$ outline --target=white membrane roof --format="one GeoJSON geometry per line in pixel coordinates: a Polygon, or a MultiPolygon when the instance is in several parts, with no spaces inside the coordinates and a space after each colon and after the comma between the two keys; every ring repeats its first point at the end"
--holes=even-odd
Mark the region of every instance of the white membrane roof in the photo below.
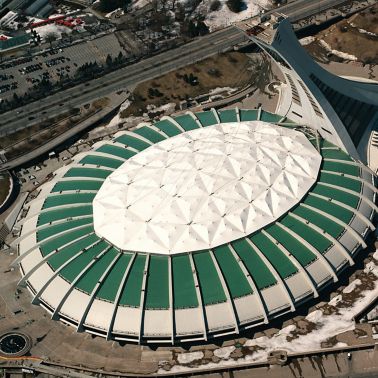
{"type": "Polygon", "coordinates": [[[129,159],[106,179],[93,202],[94,228],[98,236],[103,237],[120,249],[161,254],[165,255],[212,248],[248,235],[274,221],[298,203],[316,181],[321,162],[321,156],[302,133],[260,121],[237,123],[226,123],[193,130],[165,140],[150,147],[129,159]]]}

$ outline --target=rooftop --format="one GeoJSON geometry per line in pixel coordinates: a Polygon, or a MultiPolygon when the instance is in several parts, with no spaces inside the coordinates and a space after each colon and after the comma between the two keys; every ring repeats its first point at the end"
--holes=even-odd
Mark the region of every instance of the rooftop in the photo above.
{"type": "Polygon", "coordinates": [[[158,142],[129,159],[106,179],[93,202],[94,229],[97,235],[104,238],[120,249],[163,254],[180,253],[217,247],[250,234],[279,218],[301,199],[316,180],[322,157],[302,133],[259,121],[238,123],[222,123],[189,131],[158,142]]]}

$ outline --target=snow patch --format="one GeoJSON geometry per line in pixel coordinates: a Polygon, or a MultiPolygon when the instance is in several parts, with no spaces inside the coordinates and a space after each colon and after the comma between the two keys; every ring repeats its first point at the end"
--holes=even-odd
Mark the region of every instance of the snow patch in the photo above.
{"type": "MultiPolygon", "coordinates": [[[[285,334],[279,332],[270,338],[264,336],[253,340],[247,340],[244,346],[257,346],[263,349],[258,351],[258,356],[252,360],[257,361],[262,361],[266,360],[268,353],[276,349],[284,349],[293,353],[321,349],[321,343],[341,333],[354,329],[355,325],[353,317],[361,311],[372,299],[378,295],[378,281],[373,290],[364,292],[361,298],[356,301],[352,307],[344,308],[340,308],[338,314],[325,315],[321,310],[317,310],[309,314],[306,319],[312,322],[316,325],[316,329],[304,335],[300,335],[296,338],[289,340],[286,338],[292,333],[293,329],[284,328],[285,334]]],[[[256,354],[255,352],[252,356],[256,354]]]]}
{"type": "Polygon", "coordinates": [[[210,96],[213,95],[222,93],[227,92],[228,95],[230,95],[238,90],[238,88],[226,87],[217,87],[217,88],[210,90],[209,93],[210,96]]]}
{"type": "Polygon", "coordinates": [[[313,36],[310,36],[303,38],[299,40],[300,44],[303,46],[309,45],[310,44],[315,41],[315,37],[313,36]]]}
{"type": "Polygon", "coordinates": [[[174,111],[175,109],[176,104],[174,103],[168,103],[158,107],[154,106],[156,105],[151,104],[147,106],[147,110],[150,112],[159,112],[170,113],[174,111]]]}
{"type": "Polygon", "coordinates": [[[359,279],[357,279],[352,282],[346,287],[342,290],[342,292],[348,294],[355,290],[355,288],[359,285],[361,285],[361,280],[359,279]]]}
{"type": "Polygon", "coordinates": [[[367,30],[359,28],[358,31],[362,34],[364,34],[375,37],[378,37],[378,34],[371,32],[367,31],[367,30]]]}
{"type": "Polygon", "coordinates": [[[378,277],[378,266],[372,261],[365,265],[364,272],[367,273],[371,272],[372,273],[377,277],[378,277]]]}
{"type": "Polygon", "coordinates": [[[260,13],[261,7],[265,7],[269,4],[268,0],[245,0],[246,9],[238,13],[235,13],[229,10],[225,0],[220,0],[221,4],[221,8],[217,11],[213,12],[208,12],[205,22],[211,31],[227,26],[233,23],[238,22],[250,18],[260,13]]]}
{"type": "Polygon", "coordinates": [[[200,360],[204,357],[204,353],[201,351],[196,352],[184,353],[178,354],[177,359],[180,364],[189,364],[193,362],[193,361],[200,360]]]}
{"type": "Polygon", "coordinates": [[[120,123],[124,121],[124,119],[122,119],[120,115],[122,111],[128,108],[131,104],[132,103],[128,100],[127,100],[121,104],[119,111],[116,116],[113,117],[109,123],[107,127],[117,126],[120,123]]]}
{"type": "Polygon", "coordinates": [[[329,300],[329,305],[334,306],[336,306],[342,299],[342,295],[339,295],[335,296],[330,302],[329,300]]]}
{"type": "Polygon", "coordinates": [[[230,347],[225,347],[214,350],[214,352],[213,352],[216,357],[223,359],[229,359],[231,354],[236,348],[235,346],[228,346],[230,347]]]}
{"type": "MultiPolygon", "coordinates": [[[[226,366],[231,366],[234,364],[245,364],[253,362],[265,362],[270,352],[278,349],[282,349],[286,350],[290,353],[301,353],[321,349],[322,343],[341,333],[355,329],[354,316],[359,313],[378,296],[378,281],[376,281],[374,289],[361,292],[358,299],[350,307],[338,307],[337,315],[334,313],[326,315],[320,308],[308,314],[306,320],[315,324],[315,328],[303,335],[295,334],[296,326],[290,325],[282,329],[271,337],[264,336],[254,339],[250,339],[245,342],[243,346],[259,348],[253,354],[249,354],[242,358],[236,360],[227,358],[223,357],[219,363],[211,363],[204,365],[199,365],[193,368],[177,365],[173,366],[170,372],[179,372],[207,368],[226,366]]],[[[201,352],[195,352],[179,355],[179,360],[190,361],[202,358],[201,352]]],[[[364,271],[367,273],[371,272],[378,278],[378,266],[372,261],[366,264],[364,271]]],[[[357,279],[345,288],[343,293],[352,293],[362,282],[357,279]]],[[[214,355],[225,356],[232,347],[228,347],[230,349],[220,348],[214,351],[214,355]]],[[[331,300],[328,304],[335,306],[343,299],[341,294],[331,300]]],[[[346,347],[347,343],[339,342],[333,347],[339,348],[346,347]]],[[[166,373],[162,368],[158,373],[166,373]]],[[[375,254],[376,258],[378,254],[378,250],[375,254]]]]}
{"type": "Polygon", "coordinates": [[[113,15],[118,14],[122,15],[124,14],[124,10],[123,12],[122,8],[117,8],[117,9],[111,12],[106,14],[105,17],[107,18],[111,18],[113,15]]]}
{"type": "Polygon", "coordinates": [[[330,45],[325,41],[324,40],[320,40],[320,44],[329,52],[338,57],[345,60],[356,61],[357,61],[357,57],[353,55],[337,50],[332,49],[330,45]]]}
{"type": "Polygon", "coordinates": [[[288,326],[283,328],[277,333],[280,335],[290,335],[297,327],[294,325],[290,325],[288,326]]]}
{"type": "Polygon", "coordinates": [[[323,312],[320,310],[315,310],[307,315],[305,319],[313,323],[315,323],[319,322],[323,315],[323,312]]]}
{"type": "Polygon", "coordinates": [[[72,29],[63,25],[48,24],[38,27],[34,28],[34,29],[41,37],[41,38],[45,39],[48,34],[55,34],[58,40],[59,39],[61,38],[63,33],[70,34],[72,31],[72,29]]]}

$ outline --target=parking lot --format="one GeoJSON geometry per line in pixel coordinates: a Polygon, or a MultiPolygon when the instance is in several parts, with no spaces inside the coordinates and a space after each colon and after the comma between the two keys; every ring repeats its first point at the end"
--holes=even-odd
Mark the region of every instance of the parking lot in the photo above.
{"type": "Polygon", "coordinates": [[[16,59],[10,62],[0,63],[0,96],[1,100],[10,99],[16,94],[21,96],[28,92],[29,89],[38,84],[43,80],[49,80],[53,83],[64,77],[73,77],[79,67],[86,63],[97,61],[100,64],[105,64],[108,53],[113,58],[117,57],[120,51],[125,57],[129,53],[123,49],[117,38],[114,34],[109,34],[98,38],[66,47],[58,47],[41,53],[35,56],[16,59]]]}

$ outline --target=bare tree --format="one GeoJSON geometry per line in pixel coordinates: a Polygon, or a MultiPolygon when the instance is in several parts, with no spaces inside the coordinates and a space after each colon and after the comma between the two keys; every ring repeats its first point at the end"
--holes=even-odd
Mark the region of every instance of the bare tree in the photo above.
{"type": "Polygon", "coordinates": [[[45,41],[49,43],[50,44],[50,48],[52,47],[52,43],[58,39],[58,35],[56,33],[52,32],[51,32],[47,34],[46,33],[45,40],[45,41]]]}

